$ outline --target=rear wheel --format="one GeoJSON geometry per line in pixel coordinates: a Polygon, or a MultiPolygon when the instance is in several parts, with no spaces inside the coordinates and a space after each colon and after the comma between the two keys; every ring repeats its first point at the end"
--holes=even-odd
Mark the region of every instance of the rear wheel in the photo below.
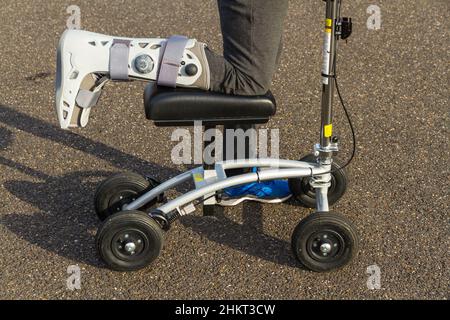
{"type": "MultiPolygon", "coordinates": [[[[102,222],[112,215],[118,212],[122,211],[123,206],[132,202],[139,198],[139,197],[155,187],[156,187],[156,183],[150,181],[139,175],[132,173],[120,173],[106,180],[98,186],[94,199],[95,210],[97,215],[102,222]]],[[[146,205],[145,208],[138,208],[141,209],[146,209],[151,207],[156,204],[157,200],[156,199],[146,205]]]]}
{"type": "MultiPolygon", "coordinates": [[[[331,175],[331,185],[328,191],[328,200],[330,206],[336,203],[343,197],[346,192],[348,184],[348,180],[346,171],[339,162],[338,160],[333,159],[332,168],[333,173],[331,175]]],[[[304,206],[308,208],[316,208],[316,190],[310,185],[311,177],[305,177],[302,178],[289,179],[289,186],[294,196],[294,198],[304,206]]],[[[301,159],[301,161],[313,163],[316,161],[316,157],[311,154],[301,159]]]]}

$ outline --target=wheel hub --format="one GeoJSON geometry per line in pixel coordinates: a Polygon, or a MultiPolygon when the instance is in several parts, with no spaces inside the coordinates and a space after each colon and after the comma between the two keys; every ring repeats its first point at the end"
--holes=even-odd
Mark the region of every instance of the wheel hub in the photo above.
{"type": "Polygon", "coordinates": [[[127,231],[121,232],[115,236],[113,250],[117,256],[127,257],[130,258],[137,256],[144,250],[144,237],[139,231],[134,230],[127,231]]]}
{"type": "Polygon", "coordinates": [[[323,254],[329,254],[331,252],[332,248],[331,244],[327,243],[325,243],[321,245],[320,249],[323,254]]]}
{"type": "Polygon", "coordinates": [[[314,259],[319,260],[319,261],[333,259],[338,256],[341,252],[341,250],[344,246],[344,242],[341,236],[337,233],[333,231],[329,230],[315,233],[310,239],[308,249],[314,259]]]}
{"type": "Polygon", "coordinates": [[[121,192],[113,196],[110,200],[108,206],[110,208],[112,208],[112,211],[119,212],[122,210],[123,206],[135,201],[136,197],[136,191],[132,190],[121,190],[121,192]]]}
{"type": "Polygon", "coordinates": [[[134,254],[137,247],[135,243],[134,242],[130,242],[125,245],[125,251],[131,254],[134,254]]]}

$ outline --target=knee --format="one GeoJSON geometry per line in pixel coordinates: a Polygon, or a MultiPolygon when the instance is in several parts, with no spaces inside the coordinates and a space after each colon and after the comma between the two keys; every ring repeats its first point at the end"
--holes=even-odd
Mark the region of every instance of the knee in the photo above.
{"type": "Polygon", "coordinates": [[[254,96],[264,95],[268,92],[270,88],[270,84],[266,84],[258,80],[258,75],[252,75],[246,74],[242,72],[235,68],[235,84],[234,86],[235,90],[235,94],[239,95],[254,96]]]}
{"type": "Polygon", "coordinates": [[[244,95],[249,96],[264,95],[269,91],[271,80],[267,75],[260,72],[256,72],[251,70],[245,70],[227,60],[222,56],[217,55],[207,48],[205,52],[210,70],[210,90],[213,91],[233,95],[244,95]]]}

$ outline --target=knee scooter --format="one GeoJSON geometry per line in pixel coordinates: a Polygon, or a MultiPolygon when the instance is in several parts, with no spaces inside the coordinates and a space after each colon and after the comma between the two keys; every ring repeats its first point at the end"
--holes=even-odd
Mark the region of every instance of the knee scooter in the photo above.
{"type": "MultiPolygon", "coordinates": [[[[316,208],[316,212],[299,223],[292,236],[292,248],[294,256],[308,269],[318,272],[324,272],[339,268],[349,263],[358,252],[358,237],[354,226],[343,216],[330,212],[329,206],[340,200],[346,190],[347,178],[344,166],[333,160],[333,156],[338,150],[338,139],[333,136],[332,107],[336,82],[336,60],[337,40],[349,38],[352,30],[352,19],[340,17],[341,0],[325,0],[326,4],[326,17],[323,70],[322,75],[321,137],[312,154],[298,161],[266,159],[253,159],[222,161],[212,166],[203,166],[184,173],[163,183],[131,173],[117,175],[103,182],[95,193],[95,209],[103,224],[97,232],[97,247],[101,257],[110,268],[120,271],[132,271],[146,267],[160,255],[163,246],[164,234],[177,219],[195,211],[196,206],[204,205],[205,211],[210,211],[220,204],[220,196],[224,189],[256,182],[289,178],[289,185],[294,196],[304,207],[316,208]],[[195,189],[169,201],[164,196],[164,192],[188,181],[194,181],[195,189]],[[231,177],[227,176],[227,170],[238,168],[257,168],[251,172],[231,177]]],[[[209,92],[158,88],[154,86],[146,89],[145,100],[147,117],[160,126],[191,124],[193,120],[202,120],[210,127],[238,122],[261,123],[273,114],[274,102],[273,97],[241,97],[220,95],[209,92]],[[229,111],[238,106],[239,110],[230,115],[229,111]]]]}

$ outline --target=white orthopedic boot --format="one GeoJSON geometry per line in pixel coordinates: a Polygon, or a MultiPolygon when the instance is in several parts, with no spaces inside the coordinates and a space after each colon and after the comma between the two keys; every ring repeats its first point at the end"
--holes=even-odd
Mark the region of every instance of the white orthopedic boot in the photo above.
{"type": "Polygon", "coordinates": [[[56,88],[56,108],[60,125],[64,129],[72,127],[85,127],[88,122],[91,108],[97,104],[103,86],[110,80],[125,81],[133,80],[156,81],[158,85],[172,87],[189,87],[209,90],[210,82],[209,66],[205,54],[205,44],[193,39],[177,36],[166,39],[136,39],[115,37],[78,30],[68,30],[62,35],[58,49],[56,88]]]}

